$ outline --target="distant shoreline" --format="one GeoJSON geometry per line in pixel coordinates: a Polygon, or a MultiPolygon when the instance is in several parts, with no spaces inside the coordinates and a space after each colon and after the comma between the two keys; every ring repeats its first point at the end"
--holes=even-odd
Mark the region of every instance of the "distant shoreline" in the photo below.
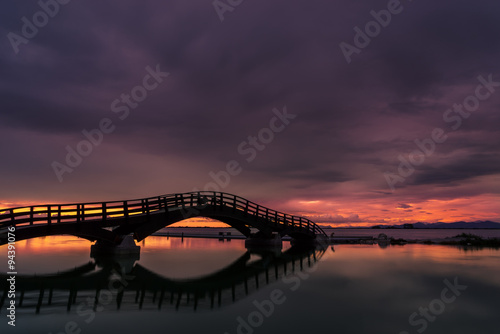
{"type": "MultiPolygon", "coordinates": [[[[459,227],[461,228],[453,227],[448,228],[442,227],[434,227],[420,228],[418,227],[406,229],[404,228],[384,228],[362,227],[323,227],[319,225],[323,229],[356,229],[379,230],[500,230],[500,228],[492,228],[470,227],[459,227]]],[[[201,226],[197,227],[189,226],[174,226],[170,227],[166,227],[164,228],[173,229],[177,228],[198,229],[202,228],[207,229],[233,229],[229,226],[219,227],[201,226]]]]}
{"type": "Polygon", "coordinates": [[[418,227],[406,229],[404,228],[384,228],[362,227],[341,227],[343,228],[335,227],[322,227],[322,229],[359,229],[380,230],[469,230],[473,229],[482,230],[500,230],[500,228],[493,228],[471,227],[452,227],[448,228],[444,227],[436,227],[420,228],[418,227]]]}
{"type": "MultiPolygon", "coordinates": [[[[500,238],[485,238],[470,234],[462,233],[464,234],[445,238],[434,238],[408,239],[388,237],[382,233],[378,237],[360,236],[334,236],[330,237],[330,245],[347,244],[366,244],[383,246],[396,245],[416,244],[456,246],[467,247],[481,247],[500,248],[500,238]],[[382,234],[385,236],[381,238],[382,234]]],[[[156,232],[152,236],[179,238],[200,238],[225,240],[229,241],[233,239],[246,239],[245,235],[233,234],[229,234],[226,232],[220,232],[221,234],[182,233],[156,232]]],[[[283,236],[282,241],[291,241],[292,239],[288,236],[283,236]]]]}

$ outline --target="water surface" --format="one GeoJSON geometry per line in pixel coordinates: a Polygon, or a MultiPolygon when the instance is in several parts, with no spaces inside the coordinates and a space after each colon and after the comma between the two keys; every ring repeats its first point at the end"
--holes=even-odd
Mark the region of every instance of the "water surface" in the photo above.
{"type": "MultiPolygon", "coordinates": [[[[23,306],[18,311],[15,329],[7,325],[5,304],[2,308],[2,332],[37,333],[59,333],[68,328],[76,333],[145,332],[190,333],[296,333],[319,332],[358,333],[499,333],[500,251],[490,249],[468,250],[446,246],[416,244],[383,248],[376,245],[340,245],[324,250],[295,250],[286,242],[282,252],[251,254],[245,249],[243,240],[220,241],[216,239],[149,237],[141,245],[140,260],[121,261],[122,267],[112,261],[90,258],[90,242],[81,239],[60,236],[17,242],[18,280],[25,276],[32,285],[40,284],[47,275],[56,276],[58,289],[53,290],[51,305],[47,304],[50,292],[46,289],[40,304],[40,289],[25,292],[23,306]],[[94,307],[96,289],[86,289],[103,280],[114,280],[116,288],[125,281],[129,287],[110,294],[104,286],[99,293],[99,303],[94,307]],[[71,289],[77,291],[69,308],[68,303],[71,289]],[[453,293],[450,284],[458,286],[453,293]]],[[[0,248],[2,262],[6,263],[6,246],[0,248]]]]}

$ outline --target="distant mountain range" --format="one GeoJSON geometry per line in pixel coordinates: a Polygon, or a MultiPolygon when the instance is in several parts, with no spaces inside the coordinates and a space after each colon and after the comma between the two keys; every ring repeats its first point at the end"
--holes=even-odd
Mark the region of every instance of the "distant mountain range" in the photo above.
{"type": "Polygon", "coordinates": [[[500,229],[500,223],[489,221],[483,221],[469,222],[459,221],[461,222],[445,223],[441,222],[433,223],[426,223],[420,222],[412,224],[390,225],[392,226],[383,225],[379,225],[371,228],[407,228],[430,229],[485,229],[500,229]]]}

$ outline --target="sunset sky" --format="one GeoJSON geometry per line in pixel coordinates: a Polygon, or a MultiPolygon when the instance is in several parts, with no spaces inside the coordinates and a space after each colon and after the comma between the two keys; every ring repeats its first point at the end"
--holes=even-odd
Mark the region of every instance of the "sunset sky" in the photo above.
{"type": "Polygon", "coordinates": [[[236,6],[211,0],[169,1],[72,1],[63,5],[47,0],[49,14],[36,14],[43,9],[37,1],[4,0],[0,18],[1,43],[0,54],[0,208],[33,204],[121,200],[206,189],[233,193],[278,210],[307,216],[315,222],[341,226],[359,226],[416,222],[500,220],[500,26],[498,1],[400,1],[347,1],[247,0],[236,6]],[[68,150],[77,152],[67,161],[68,150]],[[22,27],[28,23],[37,30],[22,27]],[[88,142],[84,132],[95,141],[88,142]]]}

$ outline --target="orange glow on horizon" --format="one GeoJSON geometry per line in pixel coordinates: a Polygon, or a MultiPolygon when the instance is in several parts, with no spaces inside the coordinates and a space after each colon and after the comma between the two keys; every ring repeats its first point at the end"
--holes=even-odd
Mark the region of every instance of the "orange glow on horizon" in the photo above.
{"type": "MultiPolygon", "coordinates": [[[[33,254],[51,254],[55,252],[64,252],[68,253],[75,252],[90,252],[90,246],[94,243],[88,240],[72,236],[64,235],[51,236],[41,237],[18,241],[16,243],[16,248],[20,253],[28,251],[33,254]]],[[[219,245],[221,241],[217,238],[188,238],[157,236],[150,236],[145,239],[136,243],[140,246],[149,249],[201,249],[208,248],[219,245]]],[[[236,239],[231,241],[224,240],[225,245],[230,248],[245,251],[243,240],[236,239]]],[[[0,247],[6,247],[7,245],[0,246],[0,247]]]]}
{"type": "MultiPolygon", "coordinates": [[[[291,214],[305,217],[322,226],[330,225],[336,227],[368,227],[376,225],[391,225],[421,222],[445,222],[489,220],[500,222],[500,212],[498,208],[500,201],[500,196],[493,194],[482,194],[472,198],[466,197],[447,200],[432,199],[422,200],[415,200],[405,203],[391,197],[364,197],[348,196],[331,199],[292,199],[285,202],[275,201],[266,203],[267,207],[291,214]]],[[[227,224],[212,219],[201,217],[197,217],[181,221],[170,226],[175,227],[228,227],[227,224]]],[[[44,203],[15,203],[3,201],[0,210],[15,207],[35,205],[44,205],[44,203]]],[[[90,206],[85,212],[102,213],[101,208],[92,209],[90,206]]],[[[110,208],[106,211],[112,216],[114,209],[110,208]]],[[[15,212],[28,212],[28,209],[19,209],[15,212]]],[[[72,214],[68,212],[61,216],[72,214]]]]}
{"type": "MultiPolygon", "coordinates": [[[[92,243],[88,240],[73,236],[63,235],[59,235],[57,236],[49,236],[17,241],[16,244],[16,248],[19,252],[28,251],[28,250],[32,253],[38,253],[40,254],[58,252],[84,251],[90,251],[90,247],[92,243]]],[[[6,245],[0,246],[5,247],[6,245]]]]}

